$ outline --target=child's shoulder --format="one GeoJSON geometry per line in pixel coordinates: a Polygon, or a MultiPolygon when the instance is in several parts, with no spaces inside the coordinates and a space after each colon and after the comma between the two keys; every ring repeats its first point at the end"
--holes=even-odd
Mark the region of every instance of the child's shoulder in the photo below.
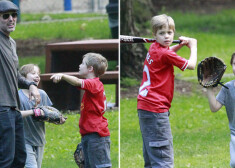
{"type": "Polygon", "coordinates": [[[46,91],[42,90],[43,89],[38,89],[40,94],[41,95],[47,95],[46,91]]]}
{"type": "Polygon", "coordinates": [[[232,80],[230,81],[226,83],[225,82],[225,86],[230,87],[228,88],[233,87],[234,89],[235,85],[234,87],[235,83],[235,80],[232,80]]]}

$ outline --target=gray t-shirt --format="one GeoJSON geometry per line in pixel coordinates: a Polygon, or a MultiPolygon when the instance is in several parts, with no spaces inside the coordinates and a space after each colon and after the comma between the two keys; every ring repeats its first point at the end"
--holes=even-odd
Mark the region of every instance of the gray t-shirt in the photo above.
{"type": "MultiPolygon", "coordinates": [[[[45,123],[43,122],[33,120],[32,116],[28,116],[23,118],[24,125],[24,129],[25,137],[26,144],[29,144],[33,146],[44,146],[46,142],[45,139],[45,123]]],[[[20,110],[29,110],[33,108],[35,103],[35,101],[30,101],[28,97],[24,94],[22,90],[19,90],[18,93],[19,93],[20,101],[21,107],[20,105],[20,110]]],[[[52,106],[52,103],[45,91],[39,89],[39,92],[41,97],[41,101],[39,106],[52,106]]]]}
{"type": "Polygon", "coordinates": [[[229,126],[231,133],[231,134],[235,135],[235,89],[234,84],[235,80],[234,80],[225,84],[229,89],[224,88],[226,87],[222,87],[220,91],[216,97],[216,100],[221,103],[221,104],[225,106],[227,114],[227,115],[229,122],[229,126]]]}
{"type": "Polygon", "coordinates": [[[0,106],[4,106],[19,107],[18,86],[19,83],[19,87],[24,89],[29,88],[29,86],[30,82],[20,75],[18,71],[18,57],[16,53],[16,44],[14,40],[12,38],[5,35],[1,32],[0,33],[0,106]]]}

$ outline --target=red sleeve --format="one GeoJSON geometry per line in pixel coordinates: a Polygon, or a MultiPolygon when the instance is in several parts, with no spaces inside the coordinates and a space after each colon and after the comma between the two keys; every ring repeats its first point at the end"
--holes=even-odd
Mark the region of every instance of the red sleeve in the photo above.
{"type": "Polygon", "coordinates": [[[81,90],[82,89],[88,91],[92,93],[96,93],[100,91],[100,89],[101,89],[98,81],[94,79],[86,79],[82,80],[81,90]]]}
{"type": "Polygon", "coordinates": [[[188,64],[188,60],[177,55],[174,51],[170,50],[168,50],[165,54],[164,58],[165,58],[166,63],[171,64],[177,67],[183,71],[187,68],[188,64]]]}

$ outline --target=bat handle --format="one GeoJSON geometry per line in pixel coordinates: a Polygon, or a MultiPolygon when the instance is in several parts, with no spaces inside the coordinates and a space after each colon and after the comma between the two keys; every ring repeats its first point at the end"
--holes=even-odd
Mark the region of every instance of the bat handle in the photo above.
{"type": "Polygon", "coordinates": [[[180,45],[181,41],[179,40],[173,40],[172,44],[173,43],[179,43],[180,45]]]}

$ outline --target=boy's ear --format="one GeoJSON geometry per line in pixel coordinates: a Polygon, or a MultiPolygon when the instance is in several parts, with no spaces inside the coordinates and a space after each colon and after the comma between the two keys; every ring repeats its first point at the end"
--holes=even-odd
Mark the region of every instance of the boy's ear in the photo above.
{"type": "Polygon", "coordinates": [[[89,66],[88,69],[88,71],[93,72],[91,71],[95,71],[94,70],[93,66],[89,66]]]}

